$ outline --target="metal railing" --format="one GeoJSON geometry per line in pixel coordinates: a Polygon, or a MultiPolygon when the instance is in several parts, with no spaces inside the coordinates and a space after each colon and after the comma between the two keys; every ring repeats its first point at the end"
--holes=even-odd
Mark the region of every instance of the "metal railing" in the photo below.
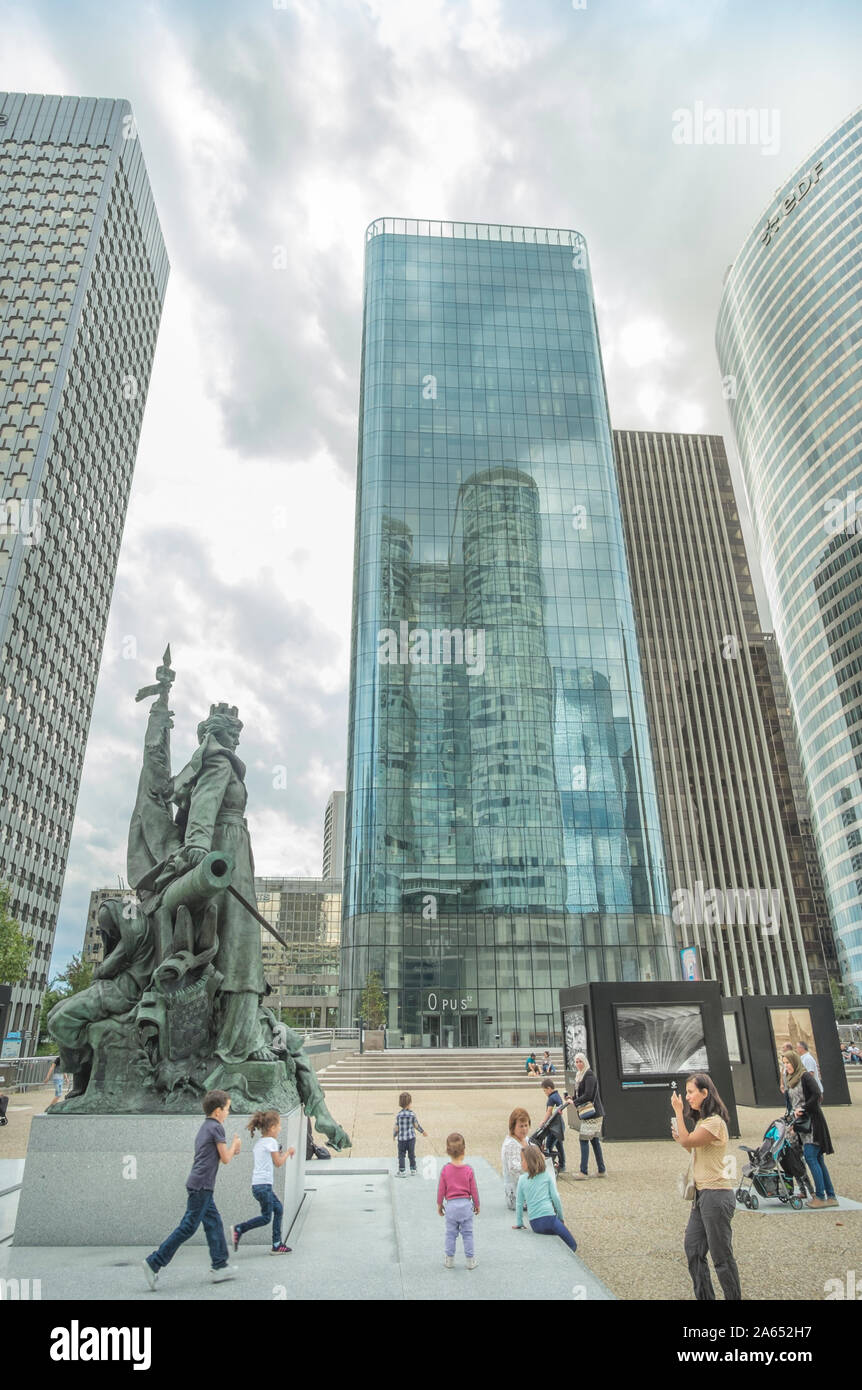
{"type": "Polygon", "coordinates": [[[360,1032],[359,1028],[316,1028],[304,1030],[302,1034],[304,1042],[310,1042],[315,1043],[325,1041],[333,1042],[338,1041],[359,1041],[360,1032]]]}
{"type": "Polygon", "coordinates": [[[46,1078],[54,1059],[51,1054],[31,1057],[11,1057],[0,1059],[0,1078],[5,1078],[0,1084],[8,1090],[25,1091],[30,1088],[47,1085],[46,1078]]]}

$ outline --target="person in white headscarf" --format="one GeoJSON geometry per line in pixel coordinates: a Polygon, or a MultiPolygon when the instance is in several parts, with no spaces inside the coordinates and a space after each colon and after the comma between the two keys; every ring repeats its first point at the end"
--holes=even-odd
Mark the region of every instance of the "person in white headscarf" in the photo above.
{"type": "Polygon", "coordinates": [[[574,1058],[577,1078],[575,1089],[574,1104],[578,1113],[588,1108],[595,1112],[591,1117],[580,1119],[580,1171],[573,1176],[580,1180],[587,1179],[590,1147],[595,1155],[599,1177],[606,1176],[606,1167],[600,1140],[604,1114],[597,1078],[585,1054],[579,1051],[574,1058]]]}

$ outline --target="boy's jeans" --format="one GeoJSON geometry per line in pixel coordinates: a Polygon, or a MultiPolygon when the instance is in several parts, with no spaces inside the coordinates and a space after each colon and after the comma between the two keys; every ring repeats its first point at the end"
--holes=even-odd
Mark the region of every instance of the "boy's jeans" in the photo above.
{"type": "Polygon", "coordinates": [[[454,1256],[458,1233],[462,1236],[465,1254],[468,1259],[474,1256],[473,1218],[474,1214],[472,1199],[468,1198],[447,1198],[445,1205],[445,1240],[444,1251],[446,1256],[454,1256]]]}
{"type": "Polygon", "coordinates": [[[404,1140],[398,1139],[398,1154],[399,1172],[405,1172],[405,1155],[409,1158],[410,1166],[412,1171],[416,1171],[415,1147],[416,1141],[415,1136],[413,1138],[404,1140]]]}
{"type": "Polygon", "coordinates": [[[239,1236],[255,1228],[268,1225],[272,1220],[272,1243],[274,1248],[281,1244],[283,1207],[271,1184],[252,1185],[252,1193],[261,1208],[261,1215],[238,1224],[235,1228],[239,1236]]]}
{"type": "Polygon", "coordinates": [[[214,1193],[212,1189],[189,1190],[186,1213],[178,1226],[156,1251],[147,1258],[151,1268],[157,1271],[168,1264],[181,1244],[190,1238],[203,1223],[213,1270],[224,1268],[228,1265],[228,1252],[222,1220],[214,1202],[214,1193]]]}

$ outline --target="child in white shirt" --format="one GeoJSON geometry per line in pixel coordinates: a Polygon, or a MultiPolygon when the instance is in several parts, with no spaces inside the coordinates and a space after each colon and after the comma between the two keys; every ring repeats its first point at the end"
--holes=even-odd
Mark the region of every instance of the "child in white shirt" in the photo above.
{"type": "Polygon", "coordinates": [[[237,1250],[241,1236],[249,1230],[272,1223],[272,1254],[291,1253],[291,1248],[282,1242],[281,1231],[283,1207],[273,1190],[274,1167],[280,1167],[296,1154],[292,1146],[282,1153],[277,1138],[281,1130],[281,1116],[277,1110],[256,1111],[247,1127],[252,1136],[259,1130],[262,1136],[254,1145],[254,1166],[252,1178],[252,1192],[261,1209],[261,1215],[231,1227],[232,1247],[237,1250]]]}

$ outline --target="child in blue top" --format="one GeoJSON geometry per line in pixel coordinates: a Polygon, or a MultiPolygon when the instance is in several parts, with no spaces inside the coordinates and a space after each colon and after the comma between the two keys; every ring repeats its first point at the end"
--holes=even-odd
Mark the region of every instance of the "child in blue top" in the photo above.
{"type": "Polygon", "coordinates": [[[522,1174],[518,1182],[515,1207],[518,1219],[514,1229],[523,1229],[523,1208],[526,1203],[528,1217],[532,1230],[538,1234],[557,1234],[574,1253],[577,1247],[576,1241],[562,1221],[562,1207],[552,1174],[547,1170],[544,1157],[536,1145],[528,1144],[522,1151],[522,1174]]]}

